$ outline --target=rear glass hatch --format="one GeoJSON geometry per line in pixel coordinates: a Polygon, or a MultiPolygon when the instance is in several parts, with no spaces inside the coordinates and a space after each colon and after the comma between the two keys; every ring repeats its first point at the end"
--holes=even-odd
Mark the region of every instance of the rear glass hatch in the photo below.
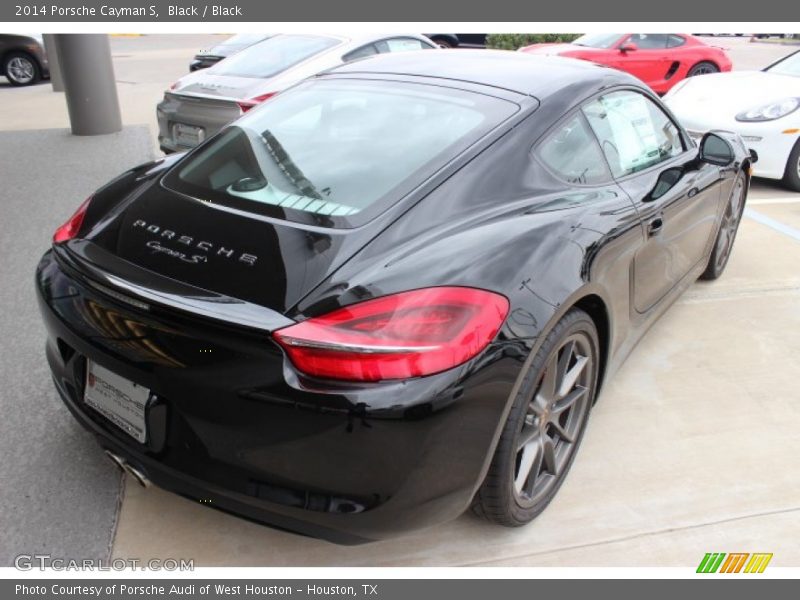
{"type": "Polygon", "coordinates": [[[452,159],[519,109],[514,103],[478,93],[430,85],[369,80],[316,79],[277,96],[244,116],[173,168],[162,181],[166,188],[196,199],[255,214],[325,227],[348,228],[362,225],[403,197],[452,159]]]}

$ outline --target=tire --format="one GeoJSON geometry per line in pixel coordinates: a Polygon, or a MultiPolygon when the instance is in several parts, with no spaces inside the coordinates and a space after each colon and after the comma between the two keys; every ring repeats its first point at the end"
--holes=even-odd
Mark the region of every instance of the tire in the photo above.
{"type": "Polygon", "coordinates": [[[691,68],[687,74],[687,77],[692,77],[694,76],[721,72],[719,68],[716,64],[708,61],[703,61],[696,64],[691,68]]]}
{"type": "Polygon", "coordinates": [[[701,274],[700,279],[705,280],[714,280],[720,277],[725,270],[731,254],[743,211],[745,206],[747,193],[747,179],[744,172],[739,172],[736,177],[717,235],[714,242],[714,246],[705,271],[701,274]]]}
{"type": "Polygon", "coordinates": [[[39,82],[42,78],[40,66],[35,58],[28,54],[23,52],[12,52],[5,56],[3,61],[2,72],[11,84],[15,86],[22,86],[33,85],[39,82]]]}
{"type": "Polygon", "coordinates": [[[529,523],[547,507],[563,482],[577,452],[595,396],[598,377],[599,345],[596,327],[589,314],[574,307],[552,329],[533,359],[514,400],[485,479],[475,496],[472,507],[476,514],[494,523],[509,527],[517,527],[529,523]]]}
{"type": "Polygon", "coordinates": [[[789,189],[793,191],[800,192],[800,139],[795,144],[789,156],[787,163],[783,180],[783,184],[789,189]]]}

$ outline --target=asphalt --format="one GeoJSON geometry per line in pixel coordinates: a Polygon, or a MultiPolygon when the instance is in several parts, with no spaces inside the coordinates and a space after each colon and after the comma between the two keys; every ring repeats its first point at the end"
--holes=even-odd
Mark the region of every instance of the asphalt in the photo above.
{"type": "Polygon", "coordinates": [[[2,360],[0,364],[0,523],[0,566],[10,566],[18,554],[48,553],[58,557],[104,558],[109,555],[120,497],[120,475],[99,450],[92,438],[77,425],[56,395],[44,356],[45,334],[35,301],[33,276],[39,257],[49,246],[52,233],[95,188],[131,166],[147,161],[153,154],[150,132],[145,126],[135,126],[113,135],[77,138],[64,129],[0,131],[0,311],[0,330],[2,334],[2,360]]]}

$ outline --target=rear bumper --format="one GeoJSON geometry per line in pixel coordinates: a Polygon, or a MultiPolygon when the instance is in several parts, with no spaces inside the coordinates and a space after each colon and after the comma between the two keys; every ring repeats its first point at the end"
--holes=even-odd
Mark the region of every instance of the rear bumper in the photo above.
{"type": "Polygon", "coordinates": [[[101,446],[121,456],[160,487],[226,511],[276,527],[345,544],[388,538],[455,518],[467,508],[488,467],[521,364],[519,356],[495,347],[468,365],[434,376],[408,381],[355,387],[301,379],[284,360],[279,348],[263,336],[201,322],[176,314],[142,314],[114,298],[106,297],[66,273],[49,251],[37,269],[37,295],[48,333],[47,356],[58,393],[79,422],[97,436],[101,446]],[[141,445],[82,402],[86,358],[150,389],[162,408],[148,411],[150,439],[141,445]],[[135,340],[114,333],[121,322],[142,334],[135,340]]]}

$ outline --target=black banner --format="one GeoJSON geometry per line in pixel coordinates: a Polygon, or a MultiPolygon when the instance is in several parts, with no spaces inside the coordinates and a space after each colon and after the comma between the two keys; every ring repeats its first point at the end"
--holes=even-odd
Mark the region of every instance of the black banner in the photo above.
{"type": "Polygon", "coordinates": [[[798,12],[794,3],[783,0],[760,0],[756,5],[738,0],[709,0],[702,2],[687,0],[673,0],[669,2],[643,2],[639,0],[583,0],[568,2],[522,2],[518,0],[493,0],[489,2],[465,2],[461,0],[404,0],[400,2],[377,2],[373,0],[352,0],[289,2],[273,0],[218,0],[211,2],[199,0],[47,0],[12,0],[0,3],[0,22],[255,22],[473,22],[638,22],[681,21],[704,22],[717,24],[745,19],[749,22],[785,22],[795,20],[798,12]]]}
{"type": "Polygon", "coordinates": [[[533,580],[529,579],[489,580],[392,579],[388,580],[335,579],[331,580],[167,580],[79,580],[75,579],[51,580],[42,579],[21,581],[7,580],[0,582],[0,597],[5,599],[68,600],[100,599],[105,600],[215,600],[219,599],[238,600],[329,600],[335,598],[353,598],[375,600],[441,600],[457,598],[461,600],[485,600],[490,598],[537,597],[543,596],[601,598],[607,597],[646,598],[650,600],[668,600],[696,598],[723,597],[727,600],[736,600],[769,594],[773,597],[795,597],[789,587],[797,588],[792,580],[725,578],[712,575],[703,581],[691,580],[533,580]]]}

